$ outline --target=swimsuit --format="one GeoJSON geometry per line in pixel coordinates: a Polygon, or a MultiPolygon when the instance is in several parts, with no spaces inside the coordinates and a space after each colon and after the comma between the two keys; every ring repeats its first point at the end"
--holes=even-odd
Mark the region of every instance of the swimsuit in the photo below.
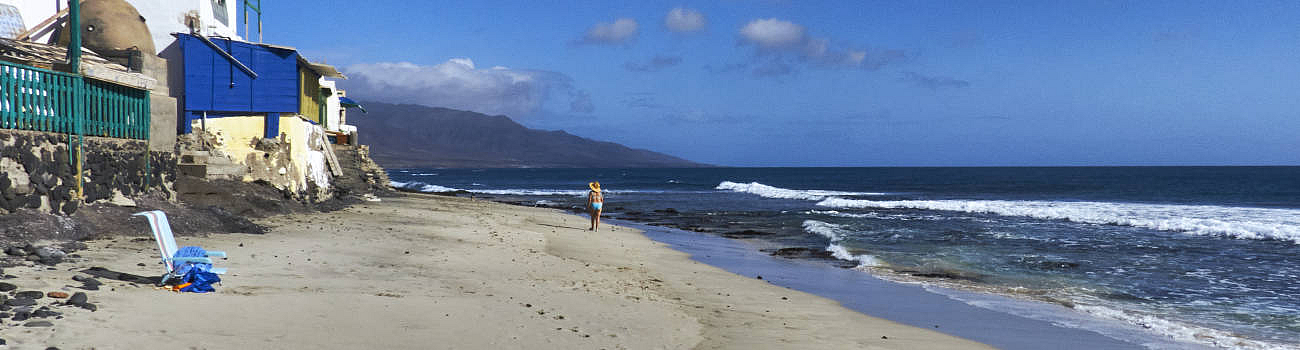
{"type": "Polygon", "coordinates": [[[591,203],[591,205],[594,210],[601,210],[602,206],[603,203],[598,202],[595,202],[591,203]]]}

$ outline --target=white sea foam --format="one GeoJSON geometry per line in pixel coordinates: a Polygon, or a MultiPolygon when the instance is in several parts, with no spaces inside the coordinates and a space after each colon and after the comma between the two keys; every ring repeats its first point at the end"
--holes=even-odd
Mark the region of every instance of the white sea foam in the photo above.
{"type": "Polygon", "coordinates": [[[458,191],[458,189],[450,188],[436,185],[432,185],[421,182],[414,181],[410,182],[390,181],[390,185],[394,187],[414,190],[429,193],[458,191]]]}
{"type": "MultiPolygon", "coordinates": [[[[414,190],[422,192],[445,192],[462,191],[481,194],[506,195],[529,196],[584,196],[588,192],[585,190],[569,190],[547,189],[462,189],[429,184],[417,181],[406,182],[396,181],[390,181],[390,186],[414,190]]],[[[624,191],[606,191],[613,193],[621,193],[624,191]]]]}
{"type": "Polygon", "coordinates": [[[847,199],[832,197],[820,201],[817,205],[835,208],[901,208],[952,211],[1063,220],[1086,223],[1131,226],[1166,231],[1184,232],[1193,234],[1251,239],[1269,239],[1284,240],[1300,243],[1300,210],[1192,205],[1141,204],[1135,203],[980,200],[918,200],[882,201],[847,199]]]}
{"type": "Polygon", "coordinates": [[[839,244],[845,238],[843,234],[843,226],[815,220],[804,220],[803,227],[805,231],[822,235],[830,239],[830,243],[825,250],[831,253],[835,258],[848,261],[854,261],[858,263],[858,267],[867,267],[882,266],[881,262],[873,256],[865,254],[855,255],[851,253],[843,246],[839,244]]]}
{"type": "Polygon", "coordinates": [[[417,173],[413,174],[410,175],[414,176],[435,176],[439,174],[437,173],[417,173]]]}
{"type": "Polygon", "coordinates": [[[1237,336],[1230,332],[1191,325],[1154,316],[1124,311],[1103,306],[1078,304],[1075,309],[1094,316],[1124,322],[1170,338],[1179,341],[1209,345],[1221,348],[1247,350],[1280,349],[1298,349],[1293,346],[1246,339],[1237,336]]]}
{"type": "Polygon", "coordinates": [[[502,195],[535,196],[559,196],[563,195],[568,196],[581,196],[586,195],[587,191],[585,190],[570,190],[536,189],[509,189],[487,190],[466,190],[469,192],[476,193],[502,195]]]}
{"type": "Polygon", "coordinates": [[[794,190],[775,187],[756,182],[744,183],[739,183],[727,181],[723,181],[714,189],[721,190],[728,190],[736,192],[755,194],[767,198],[812,200],[822,200],[832,196],[857,196],[884,195],[884,193],[866,192],[852,192],[817,190],[794,190]]]}

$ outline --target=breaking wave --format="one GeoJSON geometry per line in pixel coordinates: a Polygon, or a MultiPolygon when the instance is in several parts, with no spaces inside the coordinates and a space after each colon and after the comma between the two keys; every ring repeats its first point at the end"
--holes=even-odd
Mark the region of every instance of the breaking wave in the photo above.
{"type": "Polygon", "coordinates": [[[850,199],[831,197],[817,202],[818,206],[837,208],[870,208],[938,210],[1028,217],[1040,219],[1060,220],[1096,224],[1130,226],[1165,231],[1183,232],[1200,235],[1267,240],[1283,240],[1300,243],[1300,210],[1263,208],[1231,207],[1200,205],[1176,205],[1100,202],[1018,201],[994,200],[915,200],[881,201],[850,199]]]}
{"type": "Polygon", "coordinates": [[[838,243],[844,241],[843,226],[814,220],[805,220],[802,226],[806,232],[815,233],[826,237],[830,240],[830,244],[824,249],[831,253],[835,258],[848,261],[854,261],[858,263],[858,267],[868,267],[881,266],[880,261],[873,256],[865,254],[855,255],[851,253],[843,246],[838,243]]]}
{"type": "Polygon", "coordinates": [[[1221,348],[1248,350],[1281,349],[1295,349],[1286,345],[1246,339],[1229,332],[1168,320],[1163,318],[1096,305],[1075,305],[1075,309],[1093,316],[1115,320],[1145,329],[1157,334],[1163,335],[1175,340],[1184,342],[1205,344],[1221,348]]]}
{"type": "Polygon", "coordinates": [[[429,184],[417,181],[408,182],[394,181],[390,181],[390,185],[394,187],[429,193],[448,192],[453,192],[462,191],[471,193],[505,195],[534,196],[550,196],[555,195],[578,196],[582,196],[586,194],[587,190],[544,190],[522,189],[461,189],[429,184]]]}
{"type": "MultiPolygon", "coordinates": [[[[390,185],[394,187],[428,193],[453,192],[463,191],[468,193],[502,195],[527,196],[585,196],[588,191],[584,189],[578,190],[542,189],[467,189],[455,188],[429,184],[417,181],[406,182],[390,180],[390,185]]],[[[666,191],[612,190],[604,190],[605,193],[613,194],[632,193],[662,193],[666,191]]],[[[471,184],[472,186],[481,184],[471,184]]]]}
{"type": "Polygon", "coordinates": [[[390,181],[390,185],[393,187],[398,188],[413,190],[421,192],[429,193],[450,192],[459,191],[458,189],[450,188],[436,185],[432,185],[421,182],[411,181],[413,182],[390,181]]]}
{"type": "Polygon", "coordinates": [[[747,193],[753,194],[768,198],[812,200],[822,200],[834,196],[856,196],[885,195],[885,193],[863,192],[851,192],[816,190],[796,190],[780,188],[767,185],[756,182],[744,183],[739,183],[727,181],[723,181],[714,189],[721,190],[728,190],[736,192],[747,193]]]}

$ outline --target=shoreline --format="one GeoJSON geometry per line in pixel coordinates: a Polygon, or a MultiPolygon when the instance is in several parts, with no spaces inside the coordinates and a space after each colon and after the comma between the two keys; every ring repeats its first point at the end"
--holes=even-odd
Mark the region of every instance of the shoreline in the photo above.
{"type": "MultiPolygon", "coordinates": [[[[690,230],[674,225],[662,225],[625,218],[605,218],[606,222],[639,229],[649,238],[691,255],[692,259],[744,276],[769,275],[791,268],[809,274],[851,281],[858,284],[892,291],[891,299],[904,305],[939,304],[961,311],[955,327],[939,328],[940,332],[981,342],[1005,349],[1039,349],[1045,342],[1066,349],[1110,348],[1115,349],[1216,349],[1204,343],[1181,341],[1164,334],[1149,332],[1125,320],[1101,317],[1048,301],[982,290],[961,284],[891,275],[886,273],[837,265],[818,256],[782,257],[771,253],[774,247],[784,246],[760,239],[755,241],[718,234],[713,231],[690,230]],[[987,322],[1015,325],[1014,329],[1038,335],[1033,337],[988,327],[987,322]],[[725,258],[701,256],[712,252],[744,257],[745,266],[725,258]],[[712,247],[727,246],[719,251],[693,249],[691,245],[703,242],[712,247]],[[909,293],[928,295],[924,297],[899,297],[909,293]],[[745,249],[731,249],[741,246],[745,249]]],[[[859,313],[923,328],[930,328],[936,323],[953,323],[950,319],[937,322],[906,313],[894,312],[898,307],[864,300],[842,285],[829,287],[804,276],[791,276],[796,280],[792,283],[769,279],[772,284],[801,291],[834,300],[859,313]]],[[[495,198],[491,195],[477,199],[519,207],[547,209],[585,218],[580,212],[564,206],[540,205],[511,198],[495,198]]],[[[399,192],[459,198],[472,192],[464,191],[427,193],[412,189],[397,188],[399,192]]],[[[935,308],[919,308],[926,312],[935,312],[935,308]]]]}
{"type": "MultiPolygon", "coordinates": [[[[798,249],[758,237],[731,237],[713,230],[691,229],[663,221],[640,222],[634,217],[605,218],[609,222],[644,230],[647,236],[661,243],[672,244],[677,251],[690,252],[690,247],[672,243],[692,242],[700,239],[746,246],[745,250],[728,250],[725,254],[746,255],[745,261],[752,263],[757,260],[792,261],[815,266],[810,268],[800,267],[805,273],[833,276],[846,272],[864,276],[849,278],[869,286],[893,285],[885,289],[900,290],[911,286],[912,292],[937,295],[951,307],[965,310],[963,330],[941,329],[943,333],[983,342],[999,348],[1014,349],[1038,349],[1046,342],[1059,345],[1060,338],[1072,340],[1063,349],[1121,348],[1144,349],[1215,349],[1217,345],[1257,346],[1250,342],[1238,343],[1228,336],[1211,344],[1174,338],[1171,334],[1145,330],[1141,319],[1106,317],[1078,309],[1068,303],[988,290],[947,280],[934,280],[873,269],[849,268],[842,259],[808,254],[788,256],[773,253],[787,248],[798,249]],[[1044,336],[1022,341],[1023,336],[986,328],[982,323],[987,320],[1017,324],[1019,329],[1044,336]],[[982,315],[990,311],[997,315],[982,315]]],[[[846,307],[865,314],[924,328],[933,326],[911,315],[888,313],[889,305],[861,301],[848,291],[811,283],[805,278],[803,282],[795,285],[775,284],[835,300],[846,307]]],[[[500,198],[488,195],[478,199],[522,207],[545,208],[583,217],[581,212],[569,207],[551,204],[539,204],[510,197],[500,198]]],[[[692,253],[693,259],[742,275],[761,270],[732,264],[724,259],[700,258],[700,251],[692,253]]],[[[456,197],[474,193],[464,190],[431,193],[396,187],[400,192],[456,197]]],[[[1214,330],[1185,326],[1176,335],[1200,339],[1204,331],[1218,332],[1214,330]]],[[[912,298],[902,302],[912,304],[935,301],[929,298],[912,298]]]]}
{"type": "Polygon", "coordinates": [[[613,220],[622,224],[645,230],[646,235],[675,249],[691,254],[691,258],[743,276],[762,276],[765,281],[774,285],[801,291],[834,300],[846,308],[874,317],[879,317],[916,327],[931,328],[944,333],[984,343],[1002,349],[1040,349],[1046,346],[1056,349],[1214,349],[1202,344],[1182,342],[1157,334],[1147,332],[1120,321],[1101,318],[1041,300],[1016,298],[1006,295],[953,288],[933,283],[891,280],[869,271],[838,267],[817,260],[784,258],[764,253],[751,242],[673,228],[613,220]]]}
{"type": "MultiPolygon", "coordinates": [[[[1020,317],[1067,325],[1071,328],[1103,334],[1110,338],[1154,348],[1287,348],[1289,341],[1275,342],[1260,340],[1221,328],[1215,328],[1147,312],[1143,309],[1131,309],[1086,299],[1075,300],[1069,295],[1062,297],[1041,291],[1016,287],[1000,290],[996,287],[963,282],[960,275],[950,279],[936,275],[918,274],[910,270],[892,270],[887,267],[855,268],[876,278],[903,284],[923,286],[927,289],[974,306],[987,308],[991,305],[1012,309],[1004,312],[1020,317]]],[[[677,230],[709,236],[720,236],[753,245],[753,249],[778,257],[811,261],[845,268],[845,260],[832,256],[832,252],[822,253],[820,245],[791,244],[790,236],[779,228],[751,228],[744,226],[734,229],[730,222],[708,226],[710,218],[689,217],[682,219],[672,219],[678,214],[670,204],[655,206],[630,207],[625,216],[618,210],[613,215],[619,219],[661,230],[677,230]]],[[[528,207],[541,207],[578,212],[564,202],[535,201],[537,196],[564,194],[556,190],[544,189],[530,198],[527,190],[483,190],[479,198],[528,207]]],[[[471,190],[442,194],[453,195],[475,193],[471,190]]],[[[413,187],[408,191],[422,191],[413,187]]]]}
{"type": "MultiPolygon", "coordinates": [[[[425,195],[406,195],[328,213],[296,214],[257,220],[271,228],[266,235],[228,234],[178,238],[180,244],[227,251],[231,258],[216,263],[231,270],[214,294],[176,294],[122,281],[106,280],[100,291],[87,293],[100,306],[96,312],[72,310],[53,327],[36,329],[11,328],[0,332],[12,345],[72,348],[133,348],[172,343],[204,348],[428,348],[798,348],[989,348],[976,342],[859,313],[828,299],[745,277],[697,261],[631,228],[612,226],[595,234],[585,230],[586,218],[546,209],[529,208],[485,201],[425,195]],[[195,318],[196,322],[172,322],[179,318],[195,318]]],[[[10,267],[22,288],[57,289],[87,267],[101,266],[114,271],[150,276],[161,272],[152,240],[128,237],[88,242],[82,260],[56,270],[33,267],[10,267]]]]}

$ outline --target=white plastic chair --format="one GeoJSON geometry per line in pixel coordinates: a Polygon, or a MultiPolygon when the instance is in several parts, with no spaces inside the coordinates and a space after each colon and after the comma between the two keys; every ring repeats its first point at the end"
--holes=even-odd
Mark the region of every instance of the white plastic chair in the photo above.
{"type": "MultiPolygon", "coordinates": [[[[166,270],[158,284],[162,285],[167,281],[175,277],[174,263],[182,263],[191,262],[212,264],[211,258],[226,258],[226,253],[219,251],[206,251],[207,257],[173,257],[178,250],[168,219],[163,211],[156,210],[132,214],[135,216],[144,216],[149,223],[160,252],[161,259],[166,270]]],[[[207,271],[218,274],[226,274],[227,268],[213,268],[207,271]]]]}

